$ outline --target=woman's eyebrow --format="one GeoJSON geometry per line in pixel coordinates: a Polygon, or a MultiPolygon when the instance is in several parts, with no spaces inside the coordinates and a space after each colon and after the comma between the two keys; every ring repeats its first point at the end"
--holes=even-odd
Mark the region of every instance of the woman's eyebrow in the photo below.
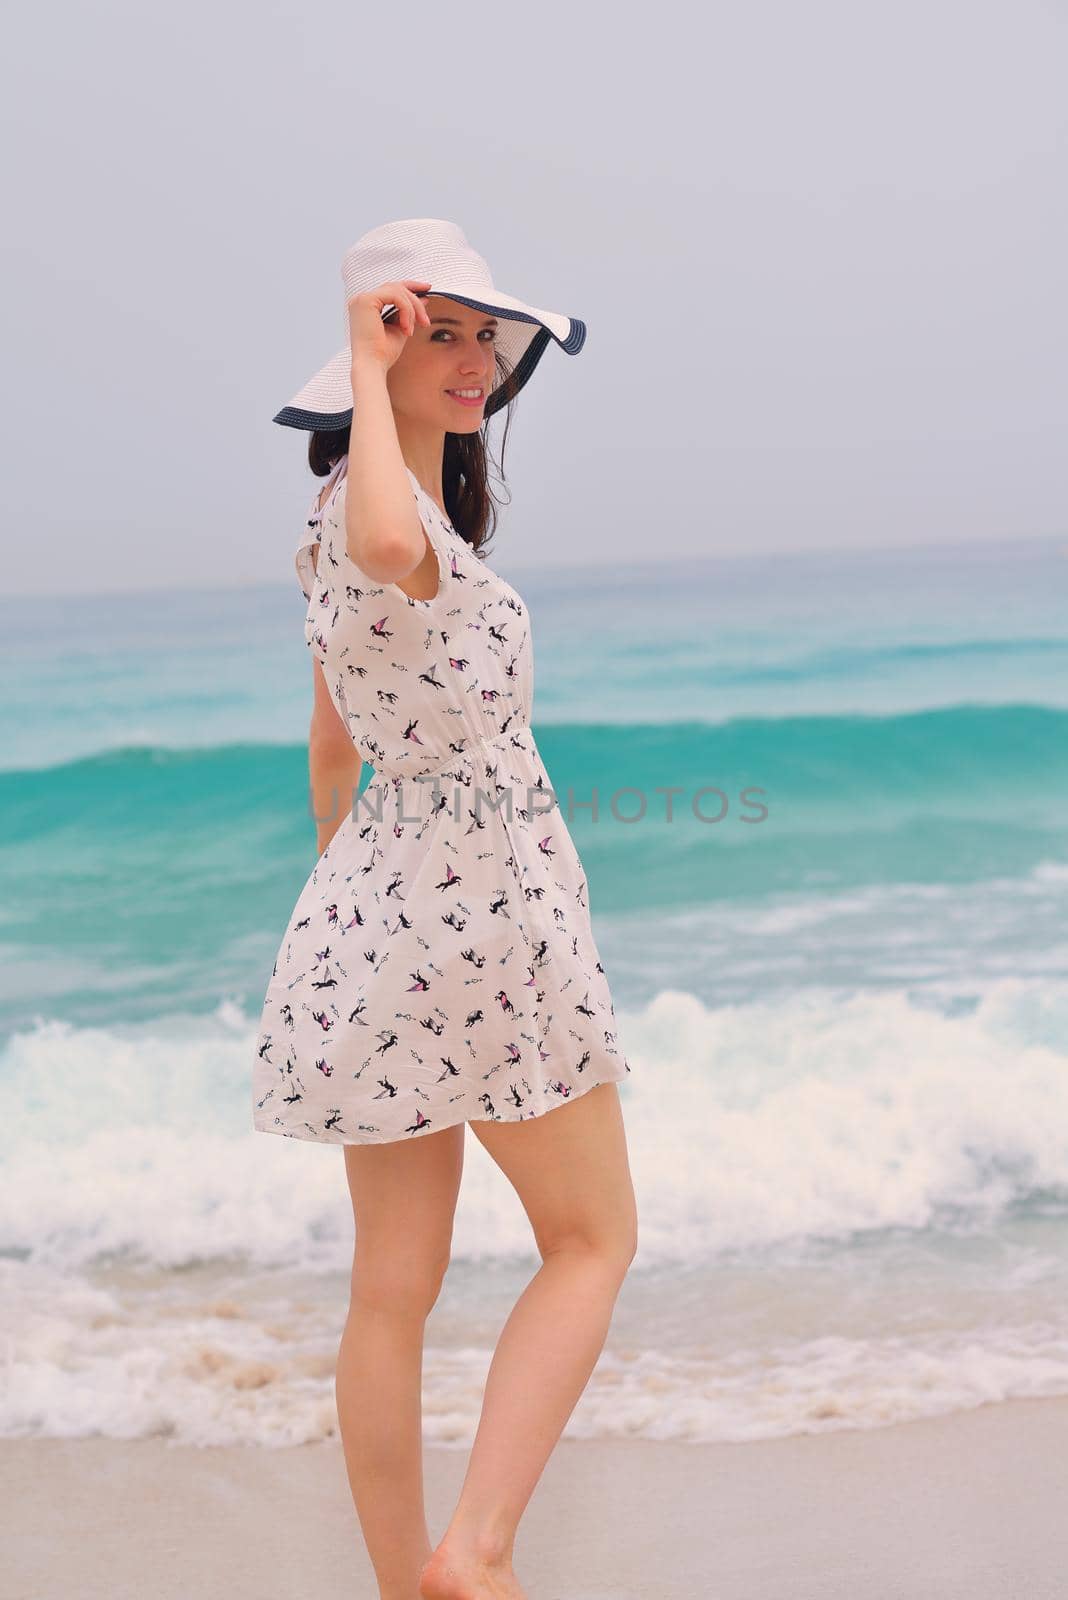
{"type": "MultiPolygon", "coordinates": [[[[461,320],[456,318],[445,316],[430,317],[431,323],[441,323],[459,327],[463,325],[461,320]]],[[[492,317],[485,320],[482,326],[498,326],[498,319],[492,317]]]]}

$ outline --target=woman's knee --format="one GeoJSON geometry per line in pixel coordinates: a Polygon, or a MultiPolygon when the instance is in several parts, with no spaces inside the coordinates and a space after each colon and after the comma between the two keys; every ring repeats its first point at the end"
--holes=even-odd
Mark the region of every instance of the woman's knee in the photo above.
{"type": "Polygon", "coordinates": [[[353,1305],[382,1314],[428,1316],[440,1294],[449,1263],[449,1253],[447,1249],[419,1253],[410,1249],[403,1252],[356,1251],[351,1278],[351,1301],[353,1305]]]}
{"type": "Polygon", "coordinates": [[[554,1255],[567,1254],[574,1257],[581,1257],[623,1282],[637,1252],[637,1237],[636,1218],[623,1218],[609,1226],[592,1227],[574,1222],[562,1224],[542,1233],[536,1240],[543,1261],[554,1255]]]}

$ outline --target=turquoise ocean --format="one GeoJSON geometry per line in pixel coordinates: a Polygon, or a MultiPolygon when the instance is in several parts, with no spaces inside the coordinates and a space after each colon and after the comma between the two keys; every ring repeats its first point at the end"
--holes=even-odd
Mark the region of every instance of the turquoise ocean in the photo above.
{"type": "MultiPolygon", "coordinates": [[[[588,873],[590,907],[632,1076],[621,1087],[640,1209],[640,1247],[595,1376],[568,1425],[567,1435],[722,1441],[887,1424],[1013,1397],[1068,1393],[1068,542],[1021,541],[529,571],[494,562],[527,600],[534,631],[536,741],[588,873]]],[[[306,746],[312,679],[296,582],[256,588],[0,600],[0,1077],[5,1133],[0,1161],[0,1316],[6,1356],[0,1434],[166,1436],[178,1442],[292,1445],[335,1432],[332,1364],[347,1302],[353,1226],[340,1150],[252,1132],[250,1076],[258,1011],[282,930],[316,856],[306,746]]],[[[494,1338],[536,1259],[518,1199],[470,1134],[453,1261],[427,1334],[423,1412],[429,1440],[469,1444],[494,1338]]]]}

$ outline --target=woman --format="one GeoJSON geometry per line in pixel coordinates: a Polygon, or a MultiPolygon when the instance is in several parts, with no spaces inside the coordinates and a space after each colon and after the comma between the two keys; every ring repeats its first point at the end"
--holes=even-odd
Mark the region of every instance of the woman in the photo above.
{"type": "Polygon", "coordinates": [[[602,1350],[617,1294],[636,1249],[635,1207],[617,1084],[631,1070],[616,1042],[613,1004],[591,930],[581,862],[552,795],[530,727],[533,679],[529,620],[519,594],[488,568],[481,552],[490,522],[485,423],[530,377],[551,336],[571,354],[582,346],[584,325],[501,294],[457,226],[421,218],[372,229],[344,258],[349,341],[274,420],[311,431],[312,470],[330,474],[297,550],[315,681],[309,764],[318,825],[320,856],[293,910],[265,998],[254,1072],[255,1128],[342,1146],[356,1227],[351,1299],[337,1364],[336,1397],[350,1487],[383,1600],[520,1600],[511,1560],[518,1521],[602,1350]],[[436,1549],[425,1522],[421,1444],[421,1363],[424,1327],[447,1268],[467,1123],[519,1194],[543,1262],[507,1320],[490,1367],[481,1417],[459,1502],[436,1549]],[[356,799],[363,758],[376,778],[356,799]]]}

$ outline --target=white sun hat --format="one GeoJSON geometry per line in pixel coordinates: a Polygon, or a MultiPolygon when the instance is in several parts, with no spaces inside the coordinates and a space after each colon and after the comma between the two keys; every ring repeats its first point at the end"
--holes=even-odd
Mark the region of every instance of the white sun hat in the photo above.
{"type": "MultiPolygon", "coordinates": [[[[586,340],[586,323],[573,317],[540,309],[495,289],[487,263],[469,244],[462,230],[453,222],[432,218],[416,218],[385,223],[367,232],[344,253],[341,272],[345,293],[345,346],[319,369],[272,419],[278,424],[305,430],[334,430],[349,427],[352,416],[351,358],[348,303],[353,296],[394,280],[421,280],[432,285],[425,293],[439,295],[500,318],[495,344],[512,370],[505,380],[498,370],[482,413],[488,417],[514,396],[528,380],[552,337],[567,354],[577,354],[586,340]]],[[[384,321],[395,315],[395,306],[383,309],[384,321]]]]}

